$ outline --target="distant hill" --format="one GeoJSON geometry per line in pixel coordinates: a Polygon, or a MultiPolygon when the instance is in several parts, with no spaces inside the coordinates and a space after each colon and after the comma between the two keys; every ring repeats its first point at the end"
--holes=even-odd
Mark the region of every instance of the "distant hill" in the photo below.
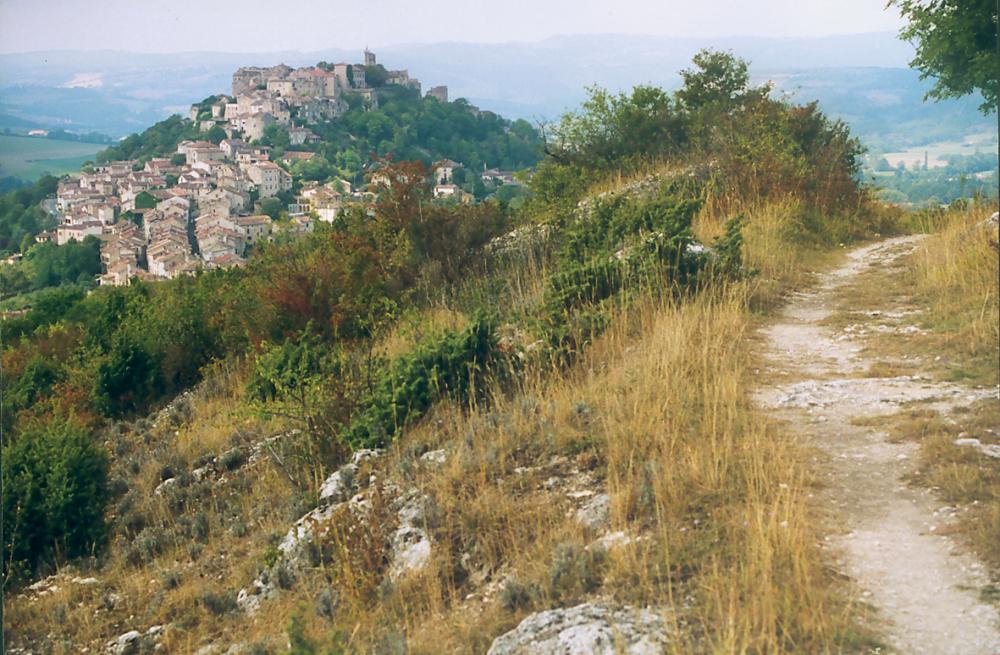
{"type": "MultiPolygon", "coordinates": [[[[611,35],[564,36],[533,42],[494,44],[449,43],[388,46],[376,49],[380,61],[391,68],[406,68],[425,85],[448,84],[451,97],[465,97],[475,104],[513,118],[548,121],[577,106],[591,83],[617,90],[648,82],[673,89],[679,82],[678,71],[688,65],[695,51],[706,46],[730,50],[752,62],[752,72],[757,81],[774,80],[779,90],[793,93],[797,101],[819,100],[825,111],[848,121],[865,142],[880,150],[894,150],[960,137],[969,132],[996,131],[996,122],[977,113],[978,97],[940,103],[921,102],[930,85],[907,67],[913,49],[890,32],[832,37],[787,39],[738,37],[709,39],[611,35]]],[[[140,130],[206,96],[229,88],[231,72],[239,66],[284,62],[295,67],[320,61],[358,61],[359,51],[332,49],[313,52],[138,54],[109,51],[78,52],[68,51],[0,55],[0,128],[33,126],[102,131],[117,137],[140,130]]]]}

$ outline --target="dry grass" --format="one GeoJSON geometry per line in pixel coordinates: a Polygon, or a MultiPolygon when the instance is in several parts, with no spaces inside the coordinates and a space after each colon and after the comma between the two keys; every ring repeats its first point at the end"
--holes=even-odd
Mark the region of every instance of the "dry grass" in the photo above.
{"type": "Polygon", "coordinates": [[[917,296],[927,307],[931,327],[945,338],[944,345],[967,361],[971,366],[985,370],[979,372],[992,384],[997,384],[997,355],[1000,345],[998,286],[1000,272],[998,268],[997,227],[985,227],[982,222],[996,209],[995,205],[971,205],[966,208],[950,210],[942,218],[943,227],[924,242],[914,256],[912,274],[917,296]]]}
{"type": "Polygon", "coordinates": [[[992,400],[980,402],[966,414],[958,418],[958,424],[934,420],[924,429],[920,454],[921,469],[915,481],[935,489],[946,502],[959,506],[958,522],[959,528],[978,556],[990,566],[995,577],[1000,580],[1000,463],[997,459],[988,457],[971,447],[955,445],[954,440],[963,437],[975,437],[985,444],[1000,445],[1000,436],[995,432],[1000,423],[1000,403],[992,400]]]}
{"type": "MultiPolygon", "coordinates": [[[[945,371],[949,378],[990,385],[997,385],[1000,350],[1000,304],[998,300],[998,275],[997,227],[986,227],[983,222],[996,209],[995,205],[982,204],[948,210],[936,218],[937,231],[924,240],[913,258],[910,270],[917,300],[925,307],[925,323],[931,330],[936,354],[954,363],[945,371]]],[[[908,422],[904,416],[895,431],[898,435],[919,440],[921,470],[915,481],[935,489],[945,501],[960,506],[957,525],[974,549],[993,569],[994,575],[1000,576],[1000,463],[967,446],[955,446],[954,439],[961,437],[977,438],[987,444],[1000,442],[996,432],[1000,423],[1000,403],[990,400],[978,403],[967,411],[953,414],[951,420],[918,418],[908,422]]]]}
{"type": "MultiPolygon", "coordinates": [[[[300,512],[296,503],[301,494],[278,467],[266,459],[253,465],[243,463],[250,442],[282,429],[283,425],[260,423],[247,412],[240,399],[247,369],[242,365],[216,367],[207,383],[188,396],[177,411],[161,413],[158,425],[143,419],[110,437],[115,451],[111,477],[128,485],[118,494],[109,517],[115,531],[105,559],[62,572],[57,592],[37,598],[30,594],[9,599],[4,624],[11,642],[29,643],[44,652],[77,653],[85,646],[98,653],[106,641],[132,629],[144,630],[154,625],[170,625],[163,642],[169,652],[193,652],[200,644],[227,636],[225,606],[234,599],[239,585],[255,577],[263,553],[300,512]],[[202,483],[192,477],[192,471],[210,457],[241,451],[230,472],[224,463],[216,476],[202,483]],[[98,585],[82,587],[64,579],[77,575],[98,577],[98,585]],[[159,493],[153,492],[167,476],[174,478],[177,484],[159,493]]],[[[239,631],[229,630],[231,641],[238,641],[239,631]]]]}
{"type": "Polygon", "coordinates": [[[434,566],[414,584],[397,587],[375,607],[357,607],[350,615],[364,633],[380,622],[397,627],[413,653],[482,652],[494,636],[532,610],[570,604],[595,596],[662,609],[677,632],[674,652],[817,652],[850,650],[866,642],[821,563],[805,501],[809,480],[799,453],[751,409],[745,394],[748,371],[746,289],[742,287],[680,305],[646,303],[624,310],[612,329],[594,344],[583,365],[563,377],[527,384],[515,396],[498,398],[493,407],[470,412],[440,411],[434,422],[410,434],[397,448],[397,462],[418,446],[448,445],[453,453],[443,470],[416,472],[410,482],[429,495],[435,508],[434,535],[438,550],[434,566]],[[601,557],[588,554],[587,545],[594,537],[572,519],[573,502],[566,492],[581,488],[611,494],[611,527],[641,539],[601,557]],[[507,585],[523,588],[524,604],[512,608],[501,590],[507,585]]]}
{"type": "Polygon", "coordinates": [[[754,272],[752,292],[748,302],[752,308],[762,310],[773,308],[789,290],[808,284],[815,271],[831,265],[839,256],[839,251],[819,242],[831,241],[832,237],[820,238],[811,232],[812,228],[804,224],[804,208],[798,200],[790,198],[783,201],[764,204],[744,204],[738,211],[724,210],[730,203],[723,204],[709,197],[694,221],[693,230],[696,237],[704,243],[710,243],[724,234],[726,221],[736,214],[742,214],[748,219],[743,231],[744,243],[744,265],[754,272]]]}
{"type": "Polygon", "coordinates": [[[681,167],[677,162],[665,161],[644,161],[636,167],[632,167],[627,170],[619,170],[611,172],[590,185],[584,197],[595,197],[605,193],[619,192],[624,188],[641,183],[652,177],[668,178],[681,167]]]}

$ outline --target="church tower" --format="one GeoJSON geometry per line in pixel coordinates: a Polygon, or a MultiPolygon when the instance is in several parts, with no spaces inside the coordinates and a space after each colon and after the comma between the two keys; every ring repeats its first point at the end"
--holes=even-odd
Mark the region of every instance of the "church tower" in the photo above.
{"type": "Polygon", "coordinates": [[[376,55],[372,52],[366,47],[364,54],[364,62],[365,66],[376,66],[376,55]]]}

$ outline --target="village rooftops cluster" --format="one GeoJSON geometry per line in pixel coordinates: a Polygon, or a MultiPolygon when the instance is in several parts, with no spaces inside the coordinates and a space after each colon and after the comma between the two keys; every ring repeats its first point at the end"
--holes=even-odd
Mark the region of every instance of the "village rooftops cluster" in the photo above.
{"type": "MultiPolygon", "coordinates": [[[[139,170],[137,161],[117,161],[60,181],[55,204],[60,223],[54,232],[40,234],[38,240],[54,239],[58,245],[92,236],[102,239],[101,257],[105,272],[101,284],[124,285],[132,278],[161,279],[192,273],[200,269],[241,265],[250,247],[267,238],[278,228],[269,216],[253,213],[252,193],[262,200],[292,189],[292,178],[286,170],[269,160],[270,147],[251,146],[239,139],[227,139],[217,145],[204,141],[181,141],[176,150],[185,161],[174,164],[181,157],[151,159],[139,170]]],[[[313,217],[332,222],[341,208],[351,202],[371,203],[375,195],[355,189],[347,180],[336,180],[326,184],[306,183],[294,204],[288,206],[291,221],[279,228],[301,232],[313,230],[313,217]]]]}
{"type": "MultiPolygon", "coordinates": [[[[346,110],[345,93],[361,93],[370,107],[377,106],[376,90],[366,85],[365,69],[376,65],[375,54],[365,50],[365,64],[336,64],[297,69],[282,65],[269,68],[240,68],[233,76],[233,98],[220,97],[213,103],[192,105],[191,118],[204,132],[220,126],[227,136],[217,144],[210,141],[182,141],[172,157],[110,162],[60,181],[53,210],[60,221],[56,230],[38,235],[37,240],[55,240],[58,245],[92,236],[101,239],[102,284],[123,285],[133,278],[163,279],[211,268],[242,265],[249,249],[279,229],[304,232],[313,230],[313,220],[333,221],[347,204],[371,205],[376,195],[337,178],[324,184],[309,181],[300,188],[294,203],[287,205],[289,222],[276,225],[254,205],[254,199],[263,200],[292,190],[293,179],[286,169],[271,160],[271,147],[258,144],[268,125],[284,125],[292,148],[319,139],[308,127],[293,124],[293,119],[308,123],[321,117],[335,118],[346,110]]],[[[455,182],[455,173],[464,165],[445,159],[432,167],[433,196],[446,201],[474,202],[474,197],[455,182]]],[[[516,184],[513,174],[486,168],[479,177],[484,184],[516,184]]],[[[388,71],[387,83],[419,89],[420,84],[404,70],[388,71]]],[[[284,167],[312,158],[315,153],[288,149],[279,158],[284,167]]],[[[447,87],[434,87],[427,95],[447,103],[447,87]]]]}
{"type": "Polygon", "coordinates": [[[203,268],[241,264],[246,248],[270,233],[270,218],[257,216],[251,221],[243,220],[252,208],[251,191],[264,198],[291,189],[291,175],[269,160],[269,149],[232,139],[216,145],[206,141],[184,141],[177,146],[177,158],[152,158],[139,170],[137,161],[117,161],[60,181],[55,202],[60,222],[54,236],[58,245],[92,236],[102,239],[101,257],[105,272],[101,284],[126,284],[132,277],[171,278],[203,268]]]}
{"type": "MultiPolygon", "coordinates": [[[[203,132],[218,126],[231,135],[238,132],[247,140],[260,140],[269,124],[288,126],[292,145],[299,145],[316,136],[302,127],[295,127],[293,123],[310,124],[322,119],[329,120],[336,119],[348,109],[344,94],[358,94],[368,108],[378,107],[378,90],[366,82],[366,69],[376,66],[376,55],[366,49],[364,64],[336,63],[295,69],[283,64],[271,67],[242,67],[232,75],[232,97],[222,96],[208,106],[197,104],[191,106],[190,117],[203,132]]],[[[420,90],[420,81],[410,77],[407,70],[387,70],[386,83],[420,90]]],[[[447,102],[447,87],[434,87],[428,94],[447,102]]]]}

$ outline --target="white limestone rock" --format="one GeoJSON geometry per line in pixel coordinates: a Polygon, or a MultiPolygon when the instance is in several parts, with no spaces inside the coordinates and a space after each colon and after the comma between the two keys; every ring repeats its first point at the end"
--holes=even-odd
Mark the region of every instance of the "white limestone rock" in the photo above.
{"type": "Polygon", "coordinates": [[[176,477],[171,477],[161,482],[154,490],[154,495],[161,496],[171,488],[178,485],[178,481],[176,477]]]}
{"type": "Polygon", "coordinates": [[[107,654],[112,655],[134,655],[142,652],[146,652],[156,649],[163,635],[164,629],[163,625],[153,625],[144,634],[134,629],[120,635],[107,643],[107,654]]]}
{"type": "Polygon", "coordinates": [[[595,531],[604,531],[610,525],[610,499],[609,495],[605,493],[595,495],[591,498],[578,509],[575,515],[576,521],[586,528],[595,531]]]}
{"type": "Polygon", "coordinates": [[[392,561],[389,572],[390,579],[396,580],[410,573],[423,569],[431,559],[431,541],[424,527],[424,509],[427,499],[422,494],[411,493],[401,500],[397,515],[399,521],[398,526],[393,534],[391,543],[392,561]]]}
{"type": "Polygon", "coordinates": [[[1000,458],[1000,445],[992,444],[983,444],[978,438],[960,438],[953,441],[954,445],[970,447],[977,449],[984,455],[993,458],[1000,458]]]}
{"type": "Polygon", "coordinates": [[[437,468],[444,465],[447,460],[447,449],[439,449],[424,453],[420,458],[420,460],[423,464],[433,468],[437,468]]]}
{"type": "Polygon", "coordinates": [[[587,545],[587,550],[601,550],[608,551],[629,545],[637,541],[637,539],[623,531],[618,531],[604,535],[587,545]]]}
{"type": "Polygon", "coordinates": [[[660,655],[669,642],[662,618],[653,611],[628,607],[614,608],[599,603],[586,603],[570,608],[549,610],[533,614],[524,619],[515,629],[497,638],[488,651],[489,655],[660,655]]]}
{"type": "Polygon", "coordinates": [[[132,630],[118,636],[118,637],[108,642],[107,652],[111,655],[130,655],[138,652],[139,642],[142,637],[141,633],[136,630],[132,630]]]}

